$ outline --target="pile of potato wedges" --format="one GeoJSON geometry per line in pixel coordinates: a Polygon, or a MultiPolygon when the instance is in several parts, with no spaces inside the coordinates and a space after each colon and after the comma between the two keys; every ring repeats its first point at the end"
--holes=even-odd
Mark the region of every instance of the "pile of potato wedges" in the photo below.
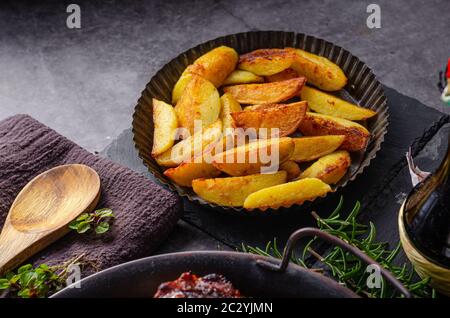
{"type": "Polygon", "coordinates": [[[153,111],[154,133],[152,156],[159,165],[165,169],[164,174],[179,186],[191,187],[197,195],[207,201],[221,206],[242,207],[248,210],[287,207],[326,195],[343,178],[351,164],[350,152],[364,152],[370,138],[370,133],[363,124],[365,120],[376,115],[374,111],[348,102],[329,92],[340,91],[347,83],[347,78],[341,68],[326,58],[295,48],[259,49],[239,56],[233,48],[220,46],[201,56],[185,69],[172,91],[172,105],[153,98],[153,111]],[[253,131],[254,135],[244,135],[240,143],[236,142],[245,131],[253,131]],[[267,155],[273,161],[276,153],[276,165],[267,161],[267,155]]]}

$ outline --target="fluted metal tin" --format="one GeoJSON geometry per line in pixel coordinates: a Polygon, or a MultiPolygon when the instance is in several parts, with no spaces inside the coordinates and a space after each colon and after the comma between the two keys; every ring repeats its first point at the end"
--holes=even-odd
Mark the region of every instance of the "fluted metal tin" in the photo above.
{"type": "MultiPolygon", "coordinates": [[[[348,78],[348,83],[344,89],[337,93],[341,97],[362,106],[377,111],[377,116],[366,121],[366,126],[371,134],[371,138],[365,151],[360,153],[352,153],[352,164],[347,173],[338,184],[332,188],[336,191],[354,179],[368,166],[380,148],[387,130],[389,114],[385,95],[381,84],[367,65],[345,49],[319,38],[299,33],[276,31],[253,31],[224,36],[201,44],[182,53],[162,67],[151,79],[143,91],[134,112],[132,127],[133,125],[134,142],[140,156],[151,173],[162,183],[180,195],[200,204],[225,211],[252,214],[269,214],[270,210],[263,211],[256,210],[250,211],[240,208],[233,208],[220,206],[207,202],[196,195],[191,188],[181,187],[174,183],[163,174],[164,169],[157,164],[151,156],[154,127],[152,117],[152,97],[170,103],[172,90],[176,82],[185,68],[197,58],[214,48],[223,45],[233,47],[240,54],[246,53],[256,49],[293,47],[302,49],[315,54],[326,57],[341,67],[348,78]]],[[[301,207],[302,209],[309,206],[311,202],[305,202],[301,207]]],[[[293,205],[290,209],[299,208],[293,205]]]]}

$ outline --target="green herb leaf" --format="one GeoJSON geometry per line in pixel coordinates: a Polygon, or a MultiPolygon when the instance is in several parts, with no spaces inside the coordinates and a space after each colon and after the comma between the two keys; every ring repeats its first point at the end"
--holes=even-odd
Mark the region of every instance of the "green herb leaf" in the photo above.
{"type": "Polygon", "coordinates": [[[87,222],[83,221],[77,224],[77,228],[76,229],[79,234],[81,234],[87,232],[91,227],[91,225],[87,222]]]}
{"type": "Polygon", "coordinates": [[[20,276],[20,282],[22,286],[27,286],[31,285],[32,281],[37,279],[37,273],[36,273],[32,271],[28,271],[26,272],[22,272],[20,276]]]}
{"type": "Polygon", "coordinates": [[[18,270],[18,274],[26,272],[32,269],[32,265],[30,264],[25,265],[21,266],[18,270]]]}
{"type": "Polygon", "coordinates": [[[31,296],[30,290],[27,288],[24,289],[19,291],[17,295],[20,297],[25,298],[30,298],[31,296]]]}
{"type": "Polygon", "coordinates": [[[9,278],[10,283],[13,284],[17,284],[20,278],[20,277],[19,273],[18,275],[13,275],[13,276],[9,278]]]}
{"type": "Polygon", "coordinates": [[[8,279],[4,278],[2,279],[0,279],[0,289],[6,289],[10,288],[11,285],[8,279]]]}
{"type": "Polygon", "coordinates": [[[112,210],[108,208],[101,208],[103,209],[96,210],[94,213],[96,217],[102,218],[106,218],[110,217],[113,218],[114,216],[114,215],[112,210]]]}
{"type": "Polygon", "coordinates": [[[78,225],[77,221],[72,221],[71,224],[70,222],[68,227],[71,229],[76,230],[78,229],[78,225]]]}
{"type": "Polygon", "coordinates": [[[109,229],[109,224],[106,222],[101,222],[95,229],[96,234],[102,234],[108,231],[109,229]]]}
{"type": "Polygon", "coordinates": [[[77,216],[76,221],[83,221],[89,218],[89,214],[88,213],[85,213],[81,214],[78,218],[77,216]]]}
{"type": "Polygon", "coordinates": [[[75,230],[80,234],[88,232],[91,228],[95,228],[95,232],[98,234],[102,234],[108,231],[110,227],[109,220],[115,217],[112,210],[108,208],[103,208],[94,211],[90,213],[83,213],[73,221],[69,223],[69,228],[75,230]]]}

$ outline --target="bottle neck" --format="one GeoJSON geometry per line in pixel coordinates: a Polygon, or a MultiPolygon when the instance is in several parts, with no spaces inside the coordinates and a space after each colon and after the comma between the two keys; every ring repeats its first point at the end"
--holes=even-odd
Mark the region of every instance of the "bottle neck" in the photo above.
{"type": "Polygon", "coordinates": [[[418,208],[420,206],[428,199],[432,192],[433,192],[439,187],[443,186],[447,187],[450,186],[450,179],[449,175],[450,171],[450,136],[449,134],[448,144],[446,154],[443,159],[439,167],[428,177],[423,181],[416,186],[414,190],[410,193],[406,201],[405,210],[410,211],[410,213],[407,213],[410,221],[414,218],[418,208]]]}

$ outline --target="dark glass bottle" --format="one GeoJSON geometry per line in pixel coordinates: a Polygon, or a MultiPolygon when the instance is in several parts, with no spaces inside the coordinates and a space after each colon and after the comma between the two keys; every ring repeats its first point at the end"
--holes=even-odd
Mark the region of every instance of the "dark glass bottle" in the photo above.
{"type": "Polygon", "coordinates": [[[420,252],[420,253],[431,261],[447,268],[450,268],[450,167],[450,135],[448,145],[446,156],[438,169],[415,187],[408,196],[405,203],[403,219],[406,231],[413,244],[420,252]]]}

